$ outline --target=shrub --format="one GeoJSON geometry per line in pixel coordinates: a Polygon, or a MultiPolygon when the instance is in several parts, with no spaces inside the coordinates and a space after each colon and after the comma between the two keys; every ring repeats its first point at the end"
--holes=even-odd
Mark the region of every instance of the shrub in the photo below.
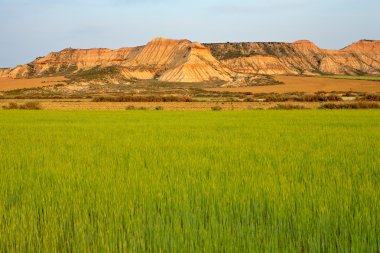
{"type": "Polygon", "coordinates": [[[144,107],[136,107],[132,105],[129,106],[125,109],[128,110],[145,110],[148,108],[144,107]]]}
{"type": "Polygon", "coordinates": [[[380,105],[376,103],[368,103],[359,102],[355,103],[351,103],[337,104],[331,103],[325,104],[319,107],[319,109],[379,109],[380,107],[380,105]]]}
{"type": "Polygon", "coordinates": [[[380,94],[365,94],[361,99],[361,100],[372,101],[380,101],[380,94]]]}
{"type": "Polygon", "coordinates": [[[42,109],[40,103],[38,102],[28,102],[24,104],[18,105],[17,103],[11,102],[10,102],[8,106],[3,106],[3,109],[13,110],[14,109],[31,110],[38,110],[42,109]]]}
{"type": "Polygon", "coordinates": [[[301,105],[287,104],[279,104],[274,107],[273,107],[269,109],[276,110],[298,110],[309,109],[301,105]]]}
{"type": "Polygon", "coordinates": [[[282,94],[269,94],[271,95],[264,96],[263,99],[265,99],[266,102],[285,102],[290,100],[288,95],[282,94]]]}
{"type": "Polygon", "coordinates": [[[325,95],[321,93],[313,95],[305,95],[297,97],[294,99],[295,101],[306,102],[317,102],[334,101],[342,101],[342,99],[340,96],[333,94],[329,95],[325,95]]]}
{"type": "Polygon", "coordinates": [[[194,101],[191,98],[187,97],[167,96],[122,96],[120,97],[98,97],[93,99],[93,102],[190,102],[194,101]]]}
{"type": "Polygon", "coordinates": [[[29,110],[38,110],[42,109],[40,103],[38,102],[28,102],[24,104],[19,107],[20,109],[29,110]]]}
{"type": "MultiPolygon", "coordinates": [[[[286,102],[290,101],[303,102],[318,102],[337,101],[342,101],[341,97],[335,94],[333,94],[327,95],[323,93],[312,94],[294,94],[290,93],[286,94],[278,94],[274,93],[272,94],[265,94],[267,95],[258,94],[257,98],[265,99],[266,102],[286,102]]],[[[251,103],[252,99],[248,98],[244,100],[251,103]]]]}
{"type": "Polygon", "coordinates": [[[8,110],[15,109],[19,109],[19,107],[17,103],[11,102],[10,102],[8,106],[3,106],[3,109],[10,109],[8,110]]]}
{"type": "Polygon", "coordinates": [[[247,102],[255,102],[255,99],[250,97],[248,98],[246,98],[242,101],[247,102]]]}
{"type": "Polygon", "coordinates": [[[217,105],[210,108],[212,109],[210,110],[215,111],[221,111],[222,109],[222,107],[217,105]]]}

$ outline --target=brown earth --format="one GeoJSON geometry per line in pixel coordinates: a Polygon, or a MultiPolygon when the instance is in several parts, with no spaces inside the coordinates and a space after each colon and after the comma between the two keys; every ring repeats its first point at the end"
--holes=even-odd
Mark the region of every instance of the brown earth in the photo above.
{"type": "Polygon", "coordinates": [[[330,92],[335,91],[341,91],[346,92],[350,91],[357,92],[365,92],[369,93],[376,92],[380,92],[380,82],[375,81],[357,80],[348,80],[328,78],[305,77],[295,76],[276,76],[275,79],[276,79],[284,83],[284,84],[268,86],[256,86],[244,87],[222,88],[208,88],[204,90],[223,92],[225,91],[232,92],[241,92],[264,93],[286,93],[297,92],[314,93],[320,91],[330,92]]]}
{"type": "Polygon", "coordinates": [[[67,80],[65,77],[48,77],[44,78],[39,78],[25,79],[27,78],[22,79],[2,78],[0,78],[0,91],[5,91],[19,89],[31,88],[47,86],[54,85],[61,83],[67,80]]]}

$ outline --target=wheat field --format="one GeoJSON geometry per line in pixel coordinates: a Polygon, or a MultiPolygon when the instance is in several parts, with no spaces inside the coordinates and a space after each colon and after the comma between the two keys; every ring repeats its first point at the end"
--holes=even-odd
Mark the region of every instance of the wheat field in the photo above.
{"type": "Polygon", "coordinates": [[[198,112],[142,111],[16,111],[0,111],[0,252],[380,252],[380,112],[371,110],[343,111],[286,111],[198,112]]]}

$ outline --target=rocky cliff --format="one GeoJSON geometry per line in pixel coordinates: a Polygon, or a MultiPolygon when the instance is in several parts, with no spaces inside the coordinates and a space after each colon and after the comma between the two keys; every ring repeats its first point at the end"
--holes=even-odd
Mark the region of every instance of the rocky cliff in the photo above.
{"type": "Polygon", "coordinates": [[[355,43],[341,50],[331,50],[321,49],[311,42],[304,40],[291,43],[229,43],[207,44],[205,45],[211,49],[212,54],[232,70],[237,72],[267,74],[303,74],[308,75],[325,74],[348,75],[380,75],[380,41],[373,41],[363,40],[355,43]]]}
{"type": "Polygon", "coordinates": [[[0,77],[10,77],[14,78],[59,75],[75,76],[84,73],[94,72],[110,68],[114,68],[112,72],[106,72],[112,75],[116,72],[118,76],[130,79],[155,79],[168,82],[200,82],[216,80],[234,82],[248,79],[254,74],[305,74],[309,75],[316,74],[380,75],[380,41],[369,41],[365,40],[357,42],[341,50],[330,50],[322,49],[309,41],[299,41],[292,43],[228,43],[206,44],[194,43],[188,40],[175,40],[160,38],[156,38],[144,46],[129,48],[123,48],[115,50],[105,49],[65,49],[59,52],[54,52],[39,58],[28,64],[9,69],[0,69],[0,77]]]}
{"type": "Polygon", "coordinates": [[[208,48],[198,43],[193,43],[188,40],[175,40],[160,38],[154,39],[145,46],[132,48],[124,48],[116,50],[104,49],[66,49],[59,52],[51,53],[44,57],[38,58],[33,62],[10,69],[4,69],[0,70],[0,76],[5,76],[14,78],[46,76],[53,75],[70,75],[81,74],[83,71],[96,70],[112,67],[117,67],[118,74],[126,78],[145,79],[157,79],[162,81],[175,82],[200,82],[216,80],[230,81],[235,73],[214,58],[208,48]]]}

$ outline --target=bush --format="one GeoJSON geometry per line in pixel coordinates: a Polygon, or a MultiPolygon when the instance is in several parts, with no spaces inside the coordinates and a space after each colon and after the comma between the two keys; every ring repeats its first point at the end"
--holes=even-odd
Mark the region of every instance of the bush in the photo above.
{"type": "Polygon", "coordinates": [[[267,102],[285,102],[290,100],[289,96],[284,94],[273,94],[269,95],[262,97],[267,102]]]}
{"type": "Polygon", "coordinates": [[[20,109],[29,110],[40,110],[41,108],[41,106],[39,102],[28,102],[23,105],[20,105],[19,109],[20,107],[20,109]]]}
{"type": "Polygon", "coordinates": [[[12,102],[7,106],[3,106],[3,109],[13,110],[13,109],[30,110],[38,110],[42,109],[40,103],[38,102],[28,102],[24,104],[19,105],[16,103],[12,102]]]}
{"type": "Polygon", "coordinates": [[[93,102],[190,102],[194,101],[191,98],[187,97],[167,96],[122,96],[120,97],[98,97],[93,99],[93,102]]]}
{"type": "Polygon", "coordinates": [[[247,102],[253,102],[257,101],[253,98],[249,97],[250,98],[246,98],[242,101],[247,102]]]}
{"type": "Polygon", "coordinates": [[[132,105],[129,106],[125,109],[128,110],[145,110],[148,108],[144,107],[136,107],[132,105]]]}
{"type": "Polygon", "coordinates": [[[301,105],[287,104],[279,104],[276,106],[269,109],[276,110],[298,110],[309,109],[301,105]]]}
{"type": "Polygon", "coordinates": [[[221,111],[222,109],[222,107],[217,105],[218,106],[215,106],[211,107],[211,110],[214,111],[221,111]]]}
{"type": "Polygon", "coordinates": [[[15,109],[19,109],[19,107],[17,103],[12,102],[7,106],[3,106],[3,109],[10,109],[8,110],[15,109]]]}
{"type": "MultiPolygon", "coordinates": [[[[311,95],[305,94],[290,94],[292,93],[284,94],[278,94],[274,93],[272,94],[257,94],[259,95],[255,98],[265,99],[266,102],[286,102],[290,101],[301,102],[317,102],[338,101],[342,101],[341,97],[335,94],[333,94],[327,95],[323,93],[319,93],[311,95]]],[[[246,102],[250,102],[255,101],[255,99],[249,98],[245,99],[246,102]]]]}
{"type": "Polygon", "coordinates": [[[365,94],[361,99],[361,100],[370,101],[380,101],[380,94],[365,94]]]}
{"type": "Polygon", "coordinates": [[[380,105],[376,103],[370,103],[359,102],[355,103],[351,103],[337,104],[331,103],[325,104],[319,107],[319,109],[379,109],[380,107],[380,105]]]}
{"type": "Polygon", "coordinates": [[[305,95],[297,97],[294,99],[295,101],[304,102],[317,102],[334,101],[342,101],[342,99],[340,96],[332,94],[333,95],[325,95],[321,93],[313,95],[305,95]]]}

